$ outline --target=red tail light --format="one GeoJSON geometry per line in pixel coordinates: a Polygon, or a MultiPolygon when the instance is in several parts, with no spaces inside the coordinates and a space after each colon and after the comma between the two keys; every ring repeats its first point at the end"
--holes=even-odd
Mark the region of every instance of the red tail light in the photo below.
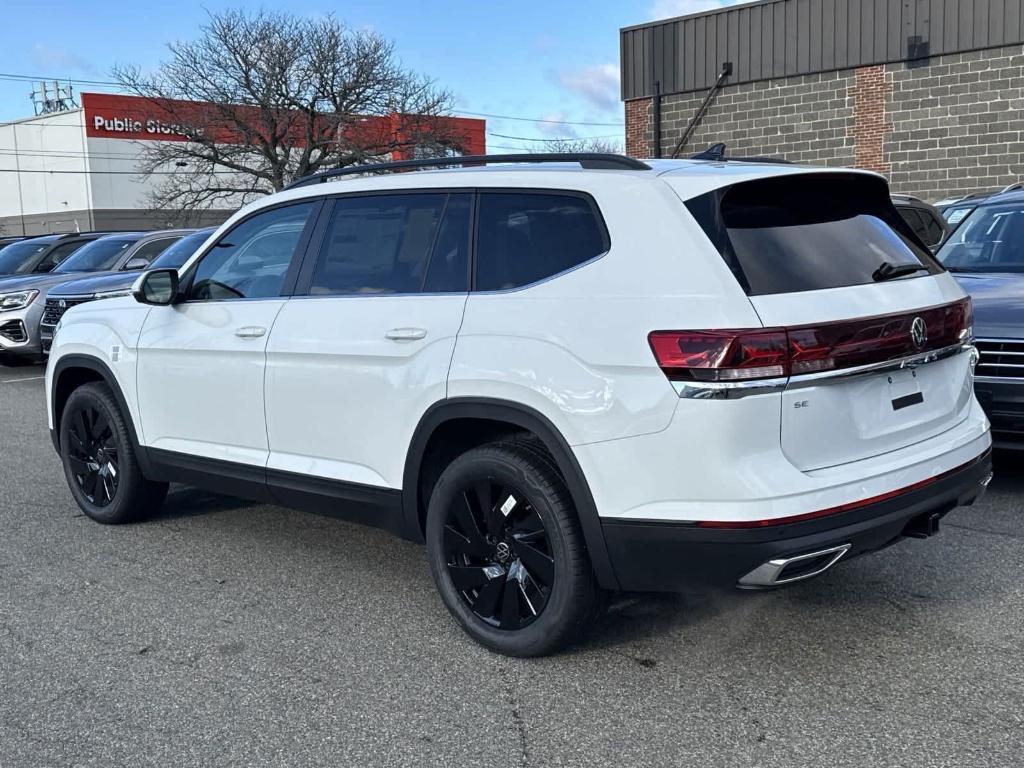
{"type": "Polygon", "coordinates": [[[660,366],[671,380],[717,381],[744,380],[785,376],[787,369],[787,341],[785,332],[772,330],[665,332],[652,332],[649,341],[660,366]]]}
{"type": "Polygon", "coordinates": [[[972,335],[972,305],[968,298],[952,304],[911,312],[814,325],[785,328],[697,331],[654,331],[649,336],[649,342],[659,365],[670,380],[715,382],[773,378],[852,368],[911,356],[968,342],[972,335]],[[923,323],[924,335],[913,332],[918,317],[923,323]]]}

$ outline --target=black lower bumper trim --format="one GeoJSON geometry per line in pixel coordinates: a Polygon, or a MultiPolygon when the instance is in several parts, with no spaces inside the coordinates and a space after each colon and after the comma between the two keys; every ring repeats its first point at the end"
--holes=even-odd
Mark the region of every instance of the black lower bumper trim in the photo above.
{"type": "Polygon", "coordinates": [[[984,483],[991,473],[991,453],[987,452],[961,470],[944,477],[927,486],[878,503],[822,518],[758,529],[715,529],[683,524],[607,519],[603,521],[604,534],[615,572],[623,589],[631,591],[685,591],[694,587],[735,585],[739,579],[768,560],[794,556],[848,543],[850,548],[842,560],[881,549],[909,535],[920,537],[922,531],[934,531],[939,519],[955,508],[972,504],[984,490],[984,483]]]}

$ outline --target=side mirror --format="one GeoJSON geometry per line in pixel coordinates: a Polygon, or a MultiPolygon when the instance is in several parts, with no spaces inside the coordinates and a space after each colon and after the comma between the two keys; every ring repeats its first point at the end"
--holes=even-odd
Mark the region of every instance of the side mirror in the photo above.
{"type": "Polygon", "coordinates": [[[128,271],[142,270],[147,268],[149,265],[149,261],[143,257],[134,257],[129,259],[123,268],[123,270],[128,271]]]}
{"type": "Polygon", "coordinates": [[[173,304],[178,294],[179,284],[179,277],[176,269],[158,269],[145,272],[137,279],[132,288],[132,294],[137,301],[141,303],[159,306],[165,306],[173,304]]]}

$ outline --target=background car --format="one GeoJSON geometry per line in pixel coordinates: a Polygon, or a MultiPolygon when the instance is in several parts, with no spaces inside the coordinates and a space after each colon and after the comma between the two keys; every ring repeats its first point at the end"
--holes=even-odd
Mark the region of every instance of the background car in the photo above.
{"type": "MultiPolygon", "coordinates": [[[[95,300],[128,295],[137,275],[133,272],[118,272],[77,279],[54,288],[47,293],[40,329],[42,348],[45,353],[49,350],[55,329],[64,313],[73,306],[95,300]]],[[[148,268],[180,268],[217,228],[211,227],[190,232],[171,244],[154,260],[148,264],[148,268]]],[[[166,233],[154,233],[154,238],[166,233]]]]}
{"type": "Polygon", "coordinates": [[[42,351],[39,328],[47,293],[53,287],[76,279],[87,273],[128,271],[144,269],[150,261],[189,230],[174,230],[152,233],[133,232],[95,237],[48,273],[0,278],[0,353],[24,357],[38,356],[42,351]]]}
{"type": "Polygon", "coordinates": [[[939,247],[946,237],[950,229],[946,221],[936,207],[920,199],[910,195],[892,194],[892,201],[897,210],[922,241],[933,251],[939,247]]]}
{"type": "Polygon", "coordinates": [[[975,391],[992,424],[996,447],[1023,449],[1024,445],[1024,190],[994,195],[977,201],[938,253],[937,258],[957,279],[973,299],[975,343],[980,353],[975,379],[975,391]]]}
{"type": "Polygon", "coordinates": [[[111,233],[107,232],[89,232],[58,235],[47,235],[25,239],[6,246],[0,250],[0,276],[44,274],[49,272],[80,248],[90,242],[111,233]]]}

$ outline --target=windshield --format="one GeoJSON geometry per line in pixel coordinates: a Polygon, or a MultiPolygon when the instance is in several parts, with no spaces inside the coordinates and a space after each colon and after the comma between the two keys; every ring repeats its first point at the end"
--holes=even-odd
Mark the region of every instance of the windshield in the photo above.
{"type": "Polygon", "coordinates": [[[178,269],[186,262],[214,231],[211,229],[198,231],[183,237],[167,248],[148,268],[152,269],[178,269]]]}
{"type": "Polygon", "coordinates": [[[1024,272],[1024,202],[980,207],[971,212],[960,224],[937,254],[937,258],[951,272],[1024,272]]]}
{"type": "Polygon", "coordinates": [[[112,270],[125,252],[138,241],[138,237],[132,238],[103,238],[95,240],[82,247],[52,272],[56,273],[89,272],[112,270]]]}
{"type": "Polygon", "coordinates": [[[29,240],[8,245],[0,250],[0,274],[14,274],[31,267],[33,257],[37,256],[51,245],[51,241],[43,241],[29,240]]]}

